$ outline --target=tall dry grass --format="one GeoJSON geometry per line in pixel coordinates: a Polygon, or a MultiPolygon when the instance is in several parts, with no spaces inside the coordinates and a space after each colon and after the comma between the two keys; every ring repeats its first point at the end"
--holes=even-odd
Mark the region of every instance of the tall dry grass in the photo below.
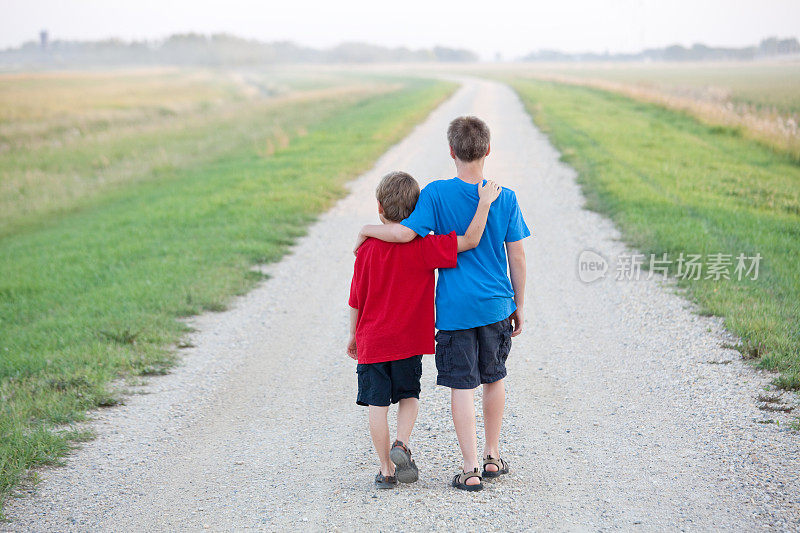
{"type": "Polygon", "coordinates": [[[656,104],[667,108],[689,114],[708,126],[725,128],[761,143],[781,153],[787,153],[795,162],[800,162],[800,129],[797,115],[787,115],[779,113],[773,108],[766,108],[742,102],[736,102],[732,99],[730,90],[718,87],[683,89],[660,87],[635,83],[615,81],[599,78],[574,76],[563,74],[528,72],[525,77],[560,83],[590,87],[619,94],[638,101],[656,104]]]}

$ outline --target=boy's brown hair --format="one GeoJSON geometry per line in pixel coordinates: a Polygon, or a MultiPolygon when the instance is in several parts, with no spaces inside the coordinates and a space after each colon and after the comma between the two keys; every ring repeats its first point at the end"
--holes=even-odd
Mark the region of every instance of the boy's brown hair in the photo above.
{"type": "Polygon", "coordinates": [[[383,209],[383,215],[388,221],[399,222],[407,218],[415,208],[420,192],[419,184],[412,176],[405,172],[399,171],[394,171],[384,175],[376,189],[376,197],[383,209]]]}
{"type": "Polygon", "coordinates": [[[465,162],[469,162],[477,160],[485,156],[489,150],[490,142],[490,132],[488,126],[480,119],[474,116],[464,116],[454,119],[450,124],[447,131],[447,136],[449,144],[458,159],[465,162]]]}

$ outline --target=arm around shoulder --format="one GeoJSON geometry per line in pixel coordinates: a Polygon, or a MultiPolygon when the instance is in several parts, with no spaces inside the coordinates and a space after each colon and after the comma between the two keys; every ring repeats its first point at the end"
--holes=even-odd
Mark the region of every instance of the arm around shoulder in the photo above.
{"type": "Polygon", "coordinates": [[[372,237],[386,242],[401,243],[410,242],[417,235],[415,231],[398,223],[387,223],[389,224],[371,225],[367,225],[363,226],[357,238],[353,253],[357,254],[358,250],[367,238],[372,237]]]}
{"type": "Polygon", "coordinates": [[[387,242],[402,243],[409,242],[414,239],[417,235],[415,231],[399,223],[393,223],[374,225],[365,225],[362,229],[360,234],[366,238],[371,237],[387,242]]]}

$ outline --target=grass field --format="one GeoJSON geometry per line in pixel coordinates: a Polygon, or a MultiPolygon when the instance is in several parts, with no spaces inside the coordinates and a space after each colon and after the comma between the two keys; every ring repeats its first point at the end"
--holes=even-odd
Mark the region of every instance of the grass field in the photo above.
{"type": "Polygon", "coordinates": [[[532,67],[532,71],[567,75],[586,80],[599,79],[635,85],[643,85],[678,94],[690,94],[702,97],[725,99],[734,103],[750,105],[765,110],[774,111],[787,115],[800,115],[800,63],[754,62],[729,62],[725,63],[617,63],[593,65],[589,64],[552,64],[538,68],[532,67]]]}
{"type": "Polygon", "coordinates": [[[762,254],[758,280],[678,280],[704,312],[724,317],[727,328],[742,338],[740,349],[745,358],[758,359],[760,366],[781,372],[775,383],[786,389],[800,390],[800,178],[800,166],[790,157],[773,151],[729,129],[705,125],[691,117],[653,104],[640,102],[615,93],[592,88],[544,81],[517,79],[511,82],[537,123],[563,153],[566,160],[576,168],[590,208],[609,214],[621,230],[626,240],[646,255],[667,253],[674,260],[680,252],[702,254],[762,254]]]}
{"type": "Polygon", "coordinates": [[[643,102],[655,103],[674,110],[684,112],[709,125],[730,128],[777,151],[788,154],[800,163],[800,63],[730,62],[689,64],[679,63],[554,64],[532,65],[520,68],[515,73],[520,77],[528,77],[597,88],[618,93],[643,102]]]}
{"type": "Polygon", "coordinates": [[[202,165],[245,144],[267,157],[313,121],[343,104],[352,103],[363,96],[398,88],[385,81],[329,75],[320,79],[313,85],[303,77],[292,78],[286,73],[272,75],[198,71],[186,72],[162,69],[129,72],[57,73],[0,76],[0,207],[0,236],[11,234],[31,224],[42,224],[44,214],[59,214],[85,205],[104,193],[126,188],[130,183],[159,179],[160,174],[176,169],[202,165]],[[316,102],[312,107],[296,104],[308,101],[316,102]]]}
{"type": "Polygon", "coordinates": [[[115,404],[120,398],[110,385],[116,378],[164,373],[174,359],[173,347],[187,329],[178,318],[209,310],[219,312],[233,295],[245,292],[260,279],[250,266],[279,259],[313,219],[344,192],[343,184],[365,169],[454,89],[451,83],[329,75],[323,82],[286,75],[275,84],[263,73],[229,76],[222,73],[160,71],[127,73],[57,74],[0,76],[0,214],[0,469],[0,499],[7,497],[31,467],[54,462],[86,433],[70,429],[69,423],[84,419],[88,409],[115,404]]]}

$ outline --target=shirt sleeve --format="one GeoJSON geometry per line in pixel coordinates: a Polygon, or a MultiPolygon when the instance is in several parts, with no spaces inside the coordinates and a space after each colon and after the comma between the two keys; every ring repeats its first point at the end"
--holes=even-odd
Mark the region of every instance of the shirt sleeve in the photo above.
{"type": "Polygon", "coordinates": [[[426,186],[421,192],[414,210],[409,217],[402,221],[401,224],[415,231],[419,236],[424,237],[433,231],[435,226],[434,209],[432,194],[430,187],[426,186]]]}
{"type": "Polygon", "coordinates": [[[428,269],[432,270],[438,268],[455,268],[457,265],[457,236],[455,231],[445,235],[428,235],[420,240],[420,248],[424,266],[428,269]]]}
{"type": "Polygon", "coordinates": [[[349,306],[358,310],[359,306],[359,301],[358,297],[359,293],[359,289],[358,285],[361,262],[359,260],[358,255],[355,262],[353,276],[351,282],[349,300],[349,306]]]}
{"type": "Polygon", "coordinates": [[[515,242],[523,239],[531,235],[531,233],[525,222],[515,194],[512,190],[512,206],[510,212],[509,220],[505,238],[505,242],[515,242]]]}

